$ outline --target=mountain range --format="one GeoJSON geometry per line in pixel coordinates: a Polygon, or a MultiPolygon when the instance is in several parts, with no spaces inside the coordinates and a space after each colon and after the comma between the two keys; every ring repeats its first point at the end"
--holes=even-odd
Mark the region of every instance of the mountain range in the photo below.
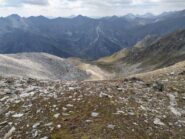
{"type": "Polygon", "coordinates": [[[110,55],[124,48],[129,48],[136,44],[137,42],[150,35],[153,36],[162,36],[177,30],[178,29],[185,29],[185,10],[181,11],[166,13],[156,16],[148,14],[144,16],[129,15],[118,17],[119,16],[105,17],[96,19],[87,17],[81,15],[71,18],[58,18],[50,19],[43,16],[33,17],[21,17],[18,15],[11,15],[7,17],[0,17],[0,54],[11,54],[23,52],[43,52],[47,53],[64,58],[73,57],[77,57],[85,59],[94,60],[110,55]]]}

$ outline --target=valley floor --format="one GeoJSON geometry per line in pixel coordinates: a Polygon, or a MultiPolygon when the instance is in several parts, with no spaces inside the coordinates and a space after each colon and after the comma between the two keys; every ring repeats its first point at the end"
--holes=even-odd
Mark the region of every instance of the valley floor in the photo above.
{"type": "Polygon", "coordinates": [[[185,65],[184,68],[178,68],[178,70],[164,72],[159,76],[149,76],[153,78],[146,78],[150,75],[131,77],[127,79],[107,81],[95,81],[73,82],[52,81],[18,78],[8,78],[0,77],[0,138],[5,139],[11,138],[16,139],[65,139],[181,139],[185,138],[185,65]]]}

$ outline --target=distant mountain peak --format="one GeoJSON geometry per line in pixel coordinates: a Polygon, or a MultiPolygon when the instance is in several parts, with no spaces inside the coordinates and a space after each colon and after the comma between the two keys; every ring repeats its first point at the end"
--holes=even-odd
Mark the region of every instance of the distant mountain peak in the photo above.
{"type": "Polygon", "coordinates": [[[32,19],[41,21],[45,21],[50,20],[50,19],[44,16],[40,15],[38,16],[31,16],[27,19],[32,19]]]}
{"type": "Polygon", "coordinates": [[[86,18],[88,17],[81,15],[79,15],[73,18],[76,18],[81,19],[82,18],[86,18]]]}
{"type": "Polygon", "coordinates": [[[46,18],[48,17],[42,16],[44,15],[40,15],[36,17],[41,18],[46,18]]]}
{"type": "Polygon", "coordinates": [[[125,17],[128,19],[135,19],[136,17],[136,15],[130,13],[124,16],[125,17]]]}
{"type": "Polygon", "coordinates": [[[155,16],[151,13],[147,13],[142,16],[148,17],[152,17],[155,16]]]}
{"type": "Polygon", "coordinates": [[[74,19],[78,21],[83,21],[84,20],[91,19],[91,18],[86,16],[80,15],[77,16],[71,19],[74,19]]]}
{"type": "Polygon", "coordinates": [[[38,16],[32,16],[30,17],[36,18],[45,19],[49,19],[47,17],[40,15],[38,16]]]}
{"type": "Polygon", "coordinates": [[[6,18],[10,18],[17,19],[22,18],[17,14],[12,14],[10,15],[6,18]]]}
{"type": "Polygon", "coordinates": [[[118,18],[118,16],[114,15],[113,14],[112,18],[118,18]]]}

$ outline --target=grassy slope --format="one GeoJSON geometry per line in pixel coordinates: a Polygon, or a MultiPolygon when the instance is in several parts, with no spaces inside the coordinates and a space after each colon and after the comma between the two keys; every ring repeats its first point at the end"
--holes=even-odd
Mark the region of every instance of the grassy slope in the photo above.
{"type": "Polygon", "coordinates": [[[168,66],[172,65],[178,62],[185,60],[185,30],[181,30],[174,33],[165,36],[160,39],[156,38],[157,39],[152,41],[149,43],[145,38],[144,43],[146,41],[145,47],[141,47],[137,46],[140,44],[144,44],[142,41],[135,45],[138,47],[134,47],[130,49],[123,50],[119,52],[112,55],[113,56],[103,58],[97,61],[97,65],[104,69],[109,71],[112,72],[118,73],[123,76],[123,75],[127,75],[141,72],[150,71],[168,66]]]}

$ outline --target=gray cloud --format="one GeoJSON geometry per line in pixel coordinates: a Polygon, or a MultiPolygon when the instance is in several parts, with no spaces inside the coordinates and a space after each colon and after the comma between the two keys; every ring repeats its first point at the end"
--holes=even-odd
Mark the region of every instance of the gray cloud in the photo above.
{"type": "Polygon", "coordinates": [[[23,4],[38,5],[42,5],[40,6],[44,5],[42,6],[50,4],[49,3],[49,1],[47,0],[4,0],[5,5],[4,3],[4,5],[7,6],[13,6],[11,7],[16,6],[22,6],[23,4]]]}
{"type": "Polygon", "coordinates": [[[169,11],[180,10],[185,9],[185,0],[0,0],[0,15],[4,15],[12,13],[16,13],[20,14],[24,16],[36,15],[57,16],[65,16],[76,15],[80,14],[88,16],[103,16],[120,15],[124,15],[128,13],[138,14],[142,14],[149,13],[159,14],[165,11],[169,11]],[[10,9],[6,8],[4,7],[11,7],[10,9]],[[33,6],[35,5],[41,5],[39,6],[33,6]]]}
{"type": "MultiPolygon", "coordinates": [[[[84,6],[81,7],[93,8],[100,9],[98,10],[105,9],[112,9],[110,10],[129,8],[140,8],[145,7],[143,8],[152,7],[161,7],[162,4],[166,9],[165,5],[166,6],[170,5],[172,7],[178,8],[178,6],[180,7],[185,6],[185,0],[103,0],[105,1],[99,0],[66,0],[68,3],[72,3],[79,2],[84,6]]],[[[63,1],[65,1],[64,0],[60,0],[63,1]]]]}
{"type": "Polygon", "coordinates": [[[49,4],[48,0],[22,0],[23,2],[29,4],[42,5],[48,5],[49,4]]]}

